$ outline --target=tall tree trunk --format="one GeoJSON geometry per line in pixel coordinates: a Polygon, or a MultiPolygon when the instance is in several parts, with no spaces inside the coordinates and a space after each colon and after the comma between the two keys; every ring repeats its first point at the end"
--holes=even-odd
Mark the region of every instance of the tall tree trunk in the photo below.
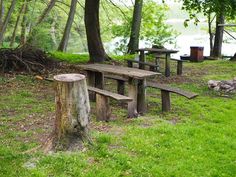
{"type": "Polygon", "coordinates": [[[109,58],[105,52],[101,38],[100,30],[99,17],[99,8],[100,0],[86,0],[85,3],[85,23],[87,39],[88,49],[90,57],[90,61],[93,62],[102,62],[109,58]]]}
{"type": "Polygon", "coordinates": [[[63,36],[59,45],[58,50],[59,51],[66,51],[67,46],[68,42],[71,29],[73,21],[74,21],[74,18],[76,10],[77,0],[71,0],[70,12],[69,13],[65,29],[64,30],[63,36]]]}
{"type": "Polygon", "coordinates": [[[39,17],[37,21],[36,26],[40,24],[44,19],[50,11],[51,11],[55,4],[57,0],[50,0],[49,4],[47,6],[44,10],[43,12],[39,17]]]}
{"type": "Polygon", "coordinates": [[[132,25],[131,29],[130,40],[128,46],[128,53],[132,54],[135,53],[135,49],[136,51],[139,47],[139,39],[141,23],[142,15],[143,0],[135,0],[135,2],[133,14],[132,25]]]}
{"type": "Polygon", "coordinates": [[[222,12],[221,14],[217,15],[216,18],[216,28],[215,37],[214,46],[212,54],[212,57],[216,58],[220,58],[222,54],[222,48],[223,38],[224,28],[223,26],[219,26],[219,24],[224,24],[225,20],[225,18],[222,12]]]}
{"type": "Polygon", "coordinates": [[[0,45],[1,45],[3,41],[4,35],[5,32],[10,19],[13,11],[14,11],[15,3],[16,5],[16,0],[12,0],[10,7],[7,13],[5,18],[1,29],[0,30],[0,45]]]}
{"type": "Polygon", "coordinates": [[[0,0],[0,30],[2,27],[3,23],[4,11],[4,7],[3,0],[0,0]]]}
{"type": "Polygon", "coordinates": [[[51,36],[54,46],[55,47],[59,45],[57,45],[56,34],[56,26],[57,16],[54,16],[53,21],[51,25],[51,31],[50,32],[51,36]]]}
{"type": "Polygon", "coordinates": [[[24,45],[26,42],[26,31],[27,19],[28,5],[29,0],[26,0],[25,3],[25,7],[23,13],[23,18],[21,24],[21,32],[20,41],[20,45],[24,45]]]}
{"type": "Polygon", "coordinates": [[[215,18],[214,16],[212,19],[211,14],[210,12],[208,15],[208,31],[209,35],[210,49],[210,56],[212,56],[213,52],[214,43],[213,39],[214,41],[214,35],[212,29],[212,25],[213,21],[215,18]]]}
{"type": "Polygon", "coordinates": [[[22,14],[24,11],[24,9],[26,5],[26,0],[25,1],[21,8],[17,17],[17,18],[14,28],[11,40],[10,46],[11,48],[14,44],[17,31],[19,24],[22,14]]]}

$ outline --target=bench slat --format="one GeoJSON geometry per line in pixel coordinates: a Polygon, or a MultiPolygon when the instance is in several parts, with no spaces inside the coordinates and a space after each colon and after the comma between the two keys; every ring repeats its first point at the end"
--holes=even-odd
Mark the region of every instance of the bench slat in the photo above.
{"type": "Polygon", "coordinates": [[[195,97],[199,95],[194,93],[193,93],[179,89],[180,88],[174,88],[167,85],[163,84],[148,82],[147,83],[147,87],[158,88],[158,89],[167,91],[178,94],[184,96],[189,99],[195,98],[195,97]]]}
{"type": "Polygon", "coordinates": [[[122,95],[121,95],[114,93],[104,90],[89,86],[88,85],[88,90],[94,92],[95,92],[102,95],[112,98],[119,101],[132,101],[132,98],[122,95]]]}

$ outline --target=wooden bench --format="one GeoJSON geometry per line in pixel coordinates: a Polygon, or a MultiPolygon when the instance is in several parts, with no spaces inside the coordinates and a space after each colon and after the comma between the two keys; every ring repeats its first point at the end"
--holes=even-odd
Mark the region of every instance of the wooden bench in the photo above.
{"type": "Polygon", "coordinates": [[[132,68],[133,67],[133,63],[137,63],[142,65],[146,65],[149,66],[149,70],[152,71],[156,72],[159,71],[159,65],[148,62],[144,62],[135,60],[131,60],[130,59],[126,60],[129,68],[130,66],[132,68]]]}
{"type": "MultiPolygon", "coordinates": [[[[183,71],[183,62],[187,62],[188,61],[179,59],[171,58],[169,59],[172,61],[178,62],[177,63],[177,75],[182,75],[183,71]]],[[[166,58],[159,56],[161,55],[157,55],[155,56],[156,58],[156,64],[160,63],[159,59],[160,61],[160,59],[164,59],[166,58]]]]}
{"type": "Polygon", "coordinates": [[[104,90],[93,87],[88,86],[88,90],[91,92],[95,92],[96,94],[96,119],[99,121],[109,121],[111,115],[111,111],[109,98],[115,99],[115,100],[123,102],[127,102],[132,101],[132,98],[130,98],[126,96],[114,93],[104,90]]]}
{"type": "Polygon", "coordinates": [[[171,58],[170,60],[178,62],[177,63],[177,75],[182,75],[183,66],[183,62],[188,62],[185,60],[171,58]]]}
{"type": "Polygon", "coordinates": [[[153,83],[151,82],[147,82],[147,85],[145,86],[149,87],[156,88],[161,90],[162,108],[163,113],[164,112],[166,112],[170,111],[171,107],[170,94],[170,92],[178,94],[183,96],[189,99],[192,99],[196,97],[197,96],[198,96],[197,94],[182,90],[178,88],[174,88],[164,84],[153,83]]]}

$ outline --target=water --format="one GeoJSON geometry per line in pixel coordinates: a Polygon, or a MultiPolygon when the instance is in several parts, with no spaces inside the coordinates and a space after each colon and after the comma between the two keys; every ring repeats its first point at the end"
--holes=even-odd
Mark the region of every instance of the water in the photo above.
{"type": "MultiPolygon", "coordinates": [[[[165,47],[171,49],[175,49],[179,50],[179,53],[175,56],[179,58],[179,55],[190,54],[190,46],[195,46],[204,47],[204,54],[205,56],[209,56],[210,52],[210,45],[209,36],[207,32],[207,24],[204,19],[201,19],[199,24],[196,26],[192,21],[186,29],[183,24],[184,20],[185,19],[170,19],[166,21],[168,22],[167,23],[173,26],[173,29],[176,29],[180,34],[176,39],[176,45],[171,44],[173,45],[166,44],[165,47]]],[[[231,37],[225,33],[224,34],[224,42],[222,48],[222,54],[227,56],[231,56],[235,54],[236,52],[236,40],[235,40],[231,37]]],[[[236,38],[236,33],[231,32],[231,34],[233,34],[236,38]]]]}

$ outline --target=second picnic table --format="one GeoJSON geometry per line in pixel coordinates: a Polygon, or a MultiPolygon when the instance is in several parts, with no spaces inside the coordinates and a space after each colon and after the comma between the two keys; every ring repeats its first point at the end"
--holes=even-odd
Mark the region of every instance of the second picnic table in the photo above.
{"type": "MultiPolygon", "coordinates": [[[[165,54],[165,76],[168,77],[170,76],[170,55],[174,53],[176,53],[179,51],[175,50],[162,49],[150,48],[143,48],[136,50],[140,53],[139,56],[139,61],[144,62],[145,62],[145,51],[150,52],[156,54],[165,54]]],[[[141,63],[139,66],[140,69],[144,69],[144,67],[141,63]]]]}
{"type": "Polygon", "coordinates": [[[128,103],[128,116],[131,117],[135,117],[140,113],[144,113],[146,110],[146,93],[145,89],[146,83],[146,78],[157,75],[158,73],[139,69],[120,66],[104,64],[89,64],[85,65],[79,65],[80,68],[86,71],[87,71],[88,77],[88,83],[90,86],[94,86],[98,88],[103,89],[104,87],[104,74],[111,74],[118,75],[123,77],[128,78],[128,96],[133,99],[132,100],[132,101],[128,103]]]}

